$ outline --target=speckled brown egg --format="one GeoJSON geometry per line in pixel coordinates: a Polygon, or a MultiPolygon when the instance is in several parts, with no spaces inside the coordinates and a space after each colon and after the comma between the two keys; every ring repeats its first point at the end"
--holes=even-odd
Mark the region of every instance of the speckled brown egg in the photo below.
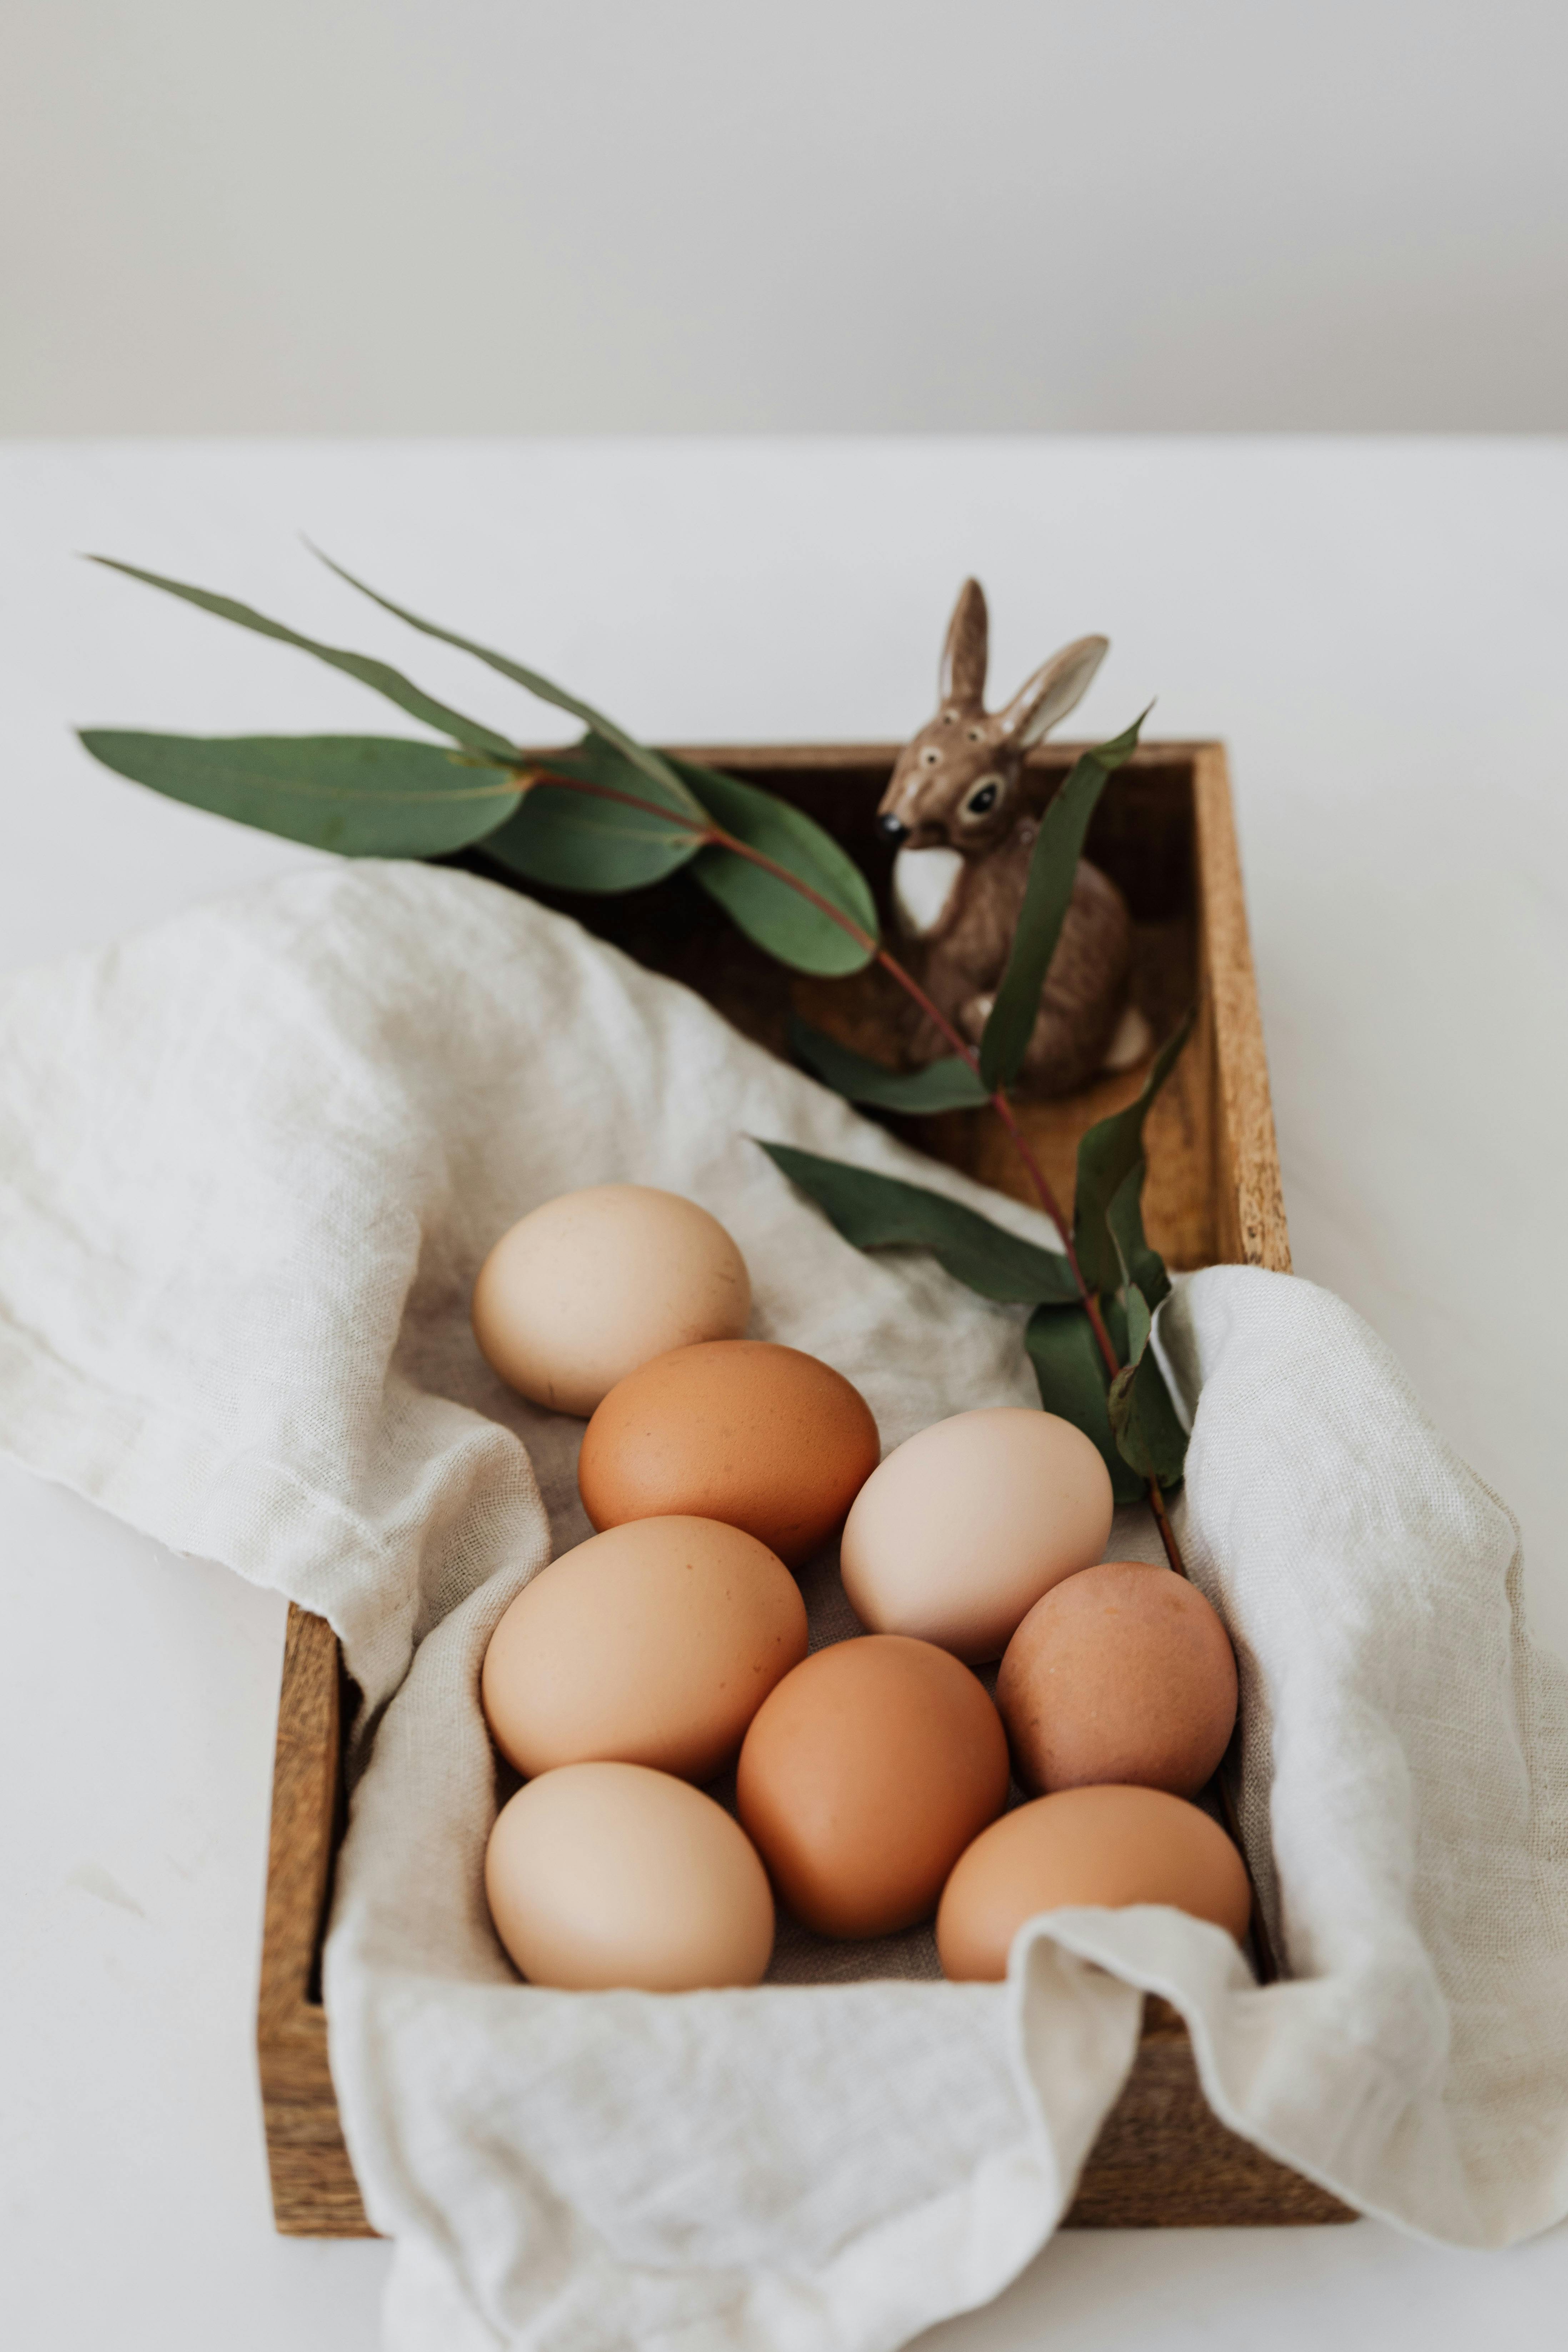
{"type": "Polygon", "coordinates": [[[741,1529],[700,1517],[665,1517],[631,1522],[592,1538],[542,1570],[512,1601],[489,1639],[480,1689],[486,1717],[501,1752],[526,1776],[592,1759],[635,1762],[701,1782],[732,1761],[747,1726],[770,1690],[807,1653],[806,1611],[799,1588],[777,1555],[741,1529]]]}
{"type": "Polygon", "coordinates": [[[946,1976],[965,1980],[1004,1979],[1013,1937],[1023,1923],[1040,1913],[1068,1906],[1169,1906],[1215,1924],[1240,1941],[1247,1929],[1250,1908],[1248,1883],[1239,1853],[1221,1827],[1197,1807],[1165,1792],[1142,1787],[1099,1786],[1060,1790],[1018,1808],[987,1828],[965,1851],[943,1888],[935,1927],[939,1954],[946,1976]]]}
{"type": "Polygon", "coordinates": [[[1009,1773],[1005,1738],[996,1710],[976,1676],[946,1651],[903,1636],[867,1636],[820,1650],[784,1678],[760,1707],[742,1745],[737,1778],[737,1808],[783,1899],[805,1925],[826,1936],[862,1938],[896,1931],[931,1915],[952,1863],[1005,1803],[1009,1773]]]}
{"type": "Polygon", "coordinates": [[[1053,1588],[1034,1606],[1011,1639],[1000,1669],[995,1693],[1021,1783],[1033,1791],[1053,1791],[1095,1782],[1135,1783],[1190,1797],[1210,1779],[1230,1738],[1238,1703],[1236,1664],[1228,1637],[1215,1610],[1192,1583],[1163,1566],[1119,1560],[1089,1567],[1053,1588]]]}
{"type": "Polygon", "coordinates": [[[879,1458],[876,1423],[859,1392],[834,1369],[798,1349],[764,1342],[731,1339],[676,1349],[647,1363],[612,1389],[589,1421],[578,1463],[579,1491],[595,1529],[658,1515],[686,1514],[726,1522],[752,1535],[792,1567],[799,1566],[832,1535],[879,1458]]]}

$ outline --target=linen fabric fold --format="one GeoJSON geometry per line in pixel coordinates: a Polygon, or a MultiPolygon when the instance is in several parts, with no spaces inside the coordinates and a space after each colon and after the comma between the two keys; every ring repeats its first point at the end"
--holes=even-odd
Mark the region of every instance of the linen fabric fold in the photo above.
{"type": "MultiPolygon", "coordinates": [[[[450,871],[373,863],[313,869],[9,983],[0,994],[0,1438],[15,1455],[178,1549],[218,1559],[331,1619],[364,1698],[325,1971],[333,2075],[370,2218],[397,2241],[385,2325],[396,2347],[874,2349],[996,2294],[1051,2231],[1134,2053],[1142,1986],[1187,2017],[1207,2095],[1230,2126],[1365,2210],[1457,2243],[1502,2244],[1568,2210],[1568,1678],[1525,1634],[1510,1519],[1431,1428],[1397,1366],[1348,1308],[1302,1281],[1225,1267],[1178,1283],[1160,1335],[1194,1412],[1181,1525],[1193,1575],[1227,1620],[1243,1667],[1247,1836],[1294,1980],[1261,1991],[1219,1930],[1159,1909],[1054,1914],[1021,1933],[1005,1986],[942,1983],[925,1932],[845,1951],[785,1932],[770,1982],[752,1992],[565,1995],[521,1985],[489,1927],[479,1874],[497,1787],[476,1690],[487,1633],[529,1575],[586,1532],[573,1473],[582,1427],[511,1396],[479,1359],[467,1319],[472,1276],[500,1231],[557,1192],[613,1179],[659,1184],[698,1199],[734,1233],[754,1277],[753,1333],[818,1353],[862,1389],[888,1447],[952,1411],[1035,1400],[1017,1312],[976,1299],[920,1253],[856,1253],[784,1181],[751,1139],[780,1139],[927,1183],[1046,1242],[1046,1222],[917,1157],[728,1026],[707,1004],[527,899],[450,871]]],[[[806,1571],[816,1640],[851,1632],[830,1558],[806,1571]]],[[[1111,1552],[1156,1557],[1146,1530],[1124,1514],[1111,1552]]]]}

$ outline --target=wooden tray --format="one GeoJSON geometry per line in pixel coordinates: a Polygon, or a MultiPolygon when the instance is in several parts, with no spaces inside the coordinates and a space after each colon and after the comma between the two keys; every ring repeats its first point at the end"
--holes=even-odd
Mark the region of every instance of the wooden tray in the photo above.
{"type": "MultiPolygon", "coordinates": [[[[1133,994],[1162,1034],[1194,996],[1201,1002],[1195,1034],[1150,1118],[1147,1222],[1152,1240],[1175,1267],[1234,1261],[1289,1271],[1289,1248],[1224,748],[1216,742],[1143,746],[1107,788],[1088,851],[1121,885],[1134,917],[1133,994]]],[[[328,2063],[319,1964],[343,1815],[342,1738],[353,1703],[335,1638],[324,1622],[290,1607],[280,1696],[258,2030],[259,2068],[277,2228],[287,2233],[326,2237],[372,2235],[343,2142],[328,2063]]],[[[1173,2011],[1151,1999],[1134,2070],[1087,2164],[1066,2226],[1101,2227],[1307,2223],[1354,2219],[1345,2206],[1223,2129],[1204,2101],[1185,2031],[1173,2011]]],[[[587,927],[709,996],[745,1033],[781,1051],[792,1004],[817,1025],[872,1050],[888,1004],[879,974],[832,983],[795,979],[744,940],[694,885],[680,876],[658,889],[616,898],[558,901],[587,927]]],[[[886,900],[890,856],[872,820],[896,752],[893,746],[722,747],[700,748],[689,755],[797,801],[845,843],[886,900]]],[[[1066,1205],[1080,1132],[1137,1091],[1138,1072],[1022,1113],[1032,1142],[1066,1205]]],[[[917,1145],[1005,1190],[1021,1191],[1005,1139],[988,1110],[900,1123],[917,1145]]],[[[1071,763],[1075,747],[1049,745],[1030,761],[1043,802],[1071,763]]],[[[482,852],[458,861],[485,872],[482,852]]]]}

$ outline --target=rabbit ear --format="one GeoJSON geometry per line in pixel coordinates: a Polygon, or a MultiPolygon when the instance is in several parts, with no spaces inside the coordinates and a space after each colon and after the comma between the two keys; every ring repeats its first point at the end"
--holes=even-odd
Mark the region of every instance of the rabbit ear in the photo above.
{"type": "Polygon", "coordinates": [[[1035,744],[1078,704],[1090,683],[1110,646],[1107,637],[1090,635],[1061,649],[1031,676],[999,716],[1006,733],[1024,749],[1035,744]]]}
{"type": "Polygon", "coordinates": [[[982,705],[988,661],[988,619],[985,597],[978,581],[969,578],[961,590],[950,624],[942,658],[939,692],[942,700],[967,708],[982,705]]]}

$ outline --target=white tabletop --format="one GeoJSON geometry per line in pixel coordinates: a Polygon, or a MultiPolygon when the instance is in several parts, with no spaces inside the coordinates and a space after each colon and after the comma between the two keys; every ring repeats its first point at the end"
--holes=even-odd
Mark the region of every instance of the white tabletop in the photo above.
{"type": "MultiPolygon", "coordinates": [[[[1222,735],[1230,742],[1296,1267],[1349,1297],[1404,1355],[1440,1423],[1523,1520],[1535,1621],[1568,1654],[1568,1555],[1552,1508],[1563,1448],[1562,1170],[1568,1158],[1568,448],[1552,442],[993,441],[37,446],[0,457],[0,960],[9,967],[111,940],[183,906],[309,861],[312,854],[163,802],[93,766],[68,731],[79,722],[206,730],[386,728],[386,713],[351,682],[71,560],[90,547],[227,591],[330,638],[382,652],[502,726],[550,732],[501,683],[375,614],[312,563],[299,530],[404,601],[539,665],[656,740],[896,737],[928,716],[941,628],[960,578],[977,572],[993,602],[994,683],[1007,688],[1058,642],[1093,627],[1114,640],[1080,724],[1109,734],[1157,693],[1151,734],[1222,735]]],[[[0,1905],[0,2336],[18,2352],[350,2352],[374,2343],[386,2248],[273,2236],[251,2047],[282,1603],[162,1548],[0,1460],[0,1794],[5,1894],[0,1905]]],[[[1556,2341],[1568,2293],[1568,2234],[1494,2257],[1429,2249],[1366,2222],[1340,2230],[1064,2234],[999,2304],[929,2338],[933,2352],[1174,2352],[1556,2341]]]]}

